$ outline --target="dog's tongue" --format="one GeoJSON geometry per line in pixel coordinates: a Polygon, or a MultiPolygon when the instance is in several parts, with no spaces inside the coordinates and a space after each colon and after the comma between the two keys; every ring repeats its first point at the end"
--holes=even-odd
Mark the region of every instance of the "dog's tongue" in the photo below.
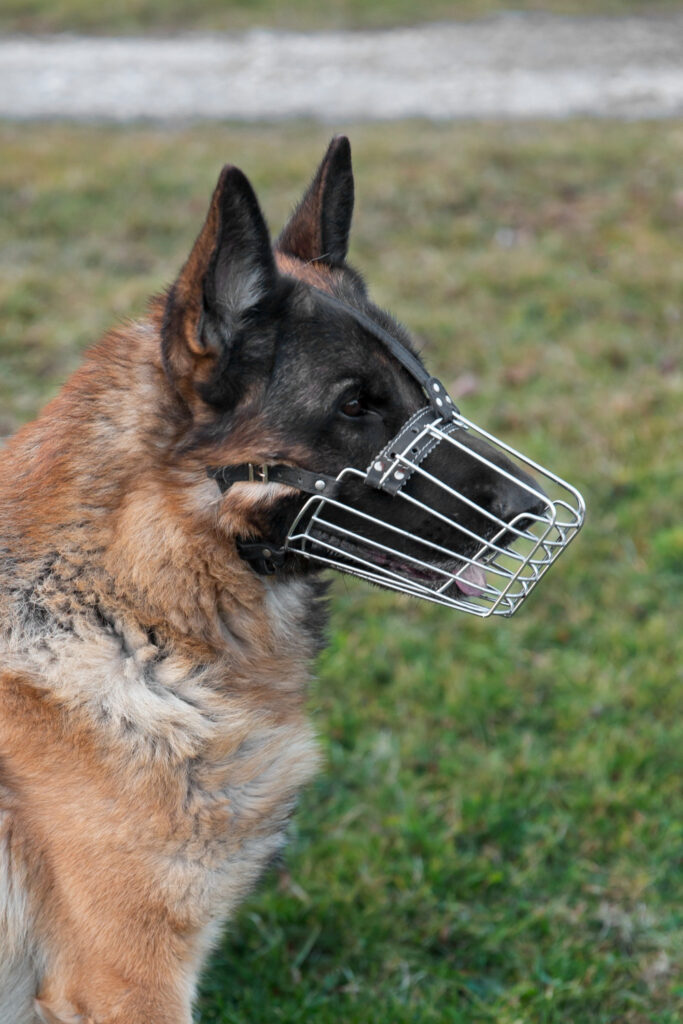
{"type": "Polygon", "coordinates": [[[472,563],[468,563],[465,569],[457,575],[456,581],[459,588],[466,596],[481,596],[486,587],[486,579],[485,570],[479,565],[472,563]]]}

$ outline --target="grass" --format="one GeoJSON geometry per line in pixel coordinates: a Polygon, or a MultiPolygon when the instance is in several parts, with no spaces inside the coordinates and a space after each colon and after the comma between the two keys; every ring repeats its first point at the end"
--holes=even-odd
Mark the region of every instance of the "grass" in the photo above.
{"type": "Polygon", "coordinates": [[[419,7],[411,0],[330,0],[323,4],[316,0],[288,0],[287,5],[274,0],[110,0],[106,3],[94,3],[90,0],[2,0],[0,11],[0,31],[23,32],[77,31],[98,33],[171,32],[183,29],[237,31],[257,26],[305,30],[328,28],[375,28],[424,21],[484,17],[509,8],[521,11],[547,11],[558,14],[586,15],[673,12],[681,7],[680,0],[422,0],[419,7]]]}
{"type": "MultiPolygon", "coordinates": [[[[301,802],[284,866],[269,875],[229,928],[202,986],[202,1024],[245,1024],[259,1021],[412,1024],[675,1024],[683,1015],[681,887],[681,714],[681,482],[683,257],[681,251],[683,124],[574,123],[546,125],[365,125],[352,130],[359,197],[352,253],[379,296],[424,338],[427,359],[454,389],[466,413],[558,471],[584,490],[590,515],[583,534],[513,621],[484,622],[342,581],[336,585],[329,647],[321,658],[310,701],[328,765],[301,802]]],[[[325,130],[297,123],[275,128],[204,126],[183,131],[11,125],[0,128],[0,432],[11,430],[53,393],[86,344],[114,319],[143,310],[145,295],[168,282],[185,257],[221,163],[231,159],[250,173],[276,230],[323,150],[325,130]]]]}

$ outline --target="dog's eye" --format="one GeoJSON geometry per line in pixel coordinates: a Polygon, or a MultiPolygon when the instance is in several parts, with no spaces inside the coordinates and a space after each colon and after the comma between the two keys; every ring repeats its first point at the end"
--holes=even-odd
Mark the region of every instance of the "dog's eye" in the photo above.
{"type": "Polygon", "coordinates": [[[360,400],[356,398],[346,402],[342,405],[340,410],[343,415],[352,418],[362,416],[366,411],[360,400]]]}

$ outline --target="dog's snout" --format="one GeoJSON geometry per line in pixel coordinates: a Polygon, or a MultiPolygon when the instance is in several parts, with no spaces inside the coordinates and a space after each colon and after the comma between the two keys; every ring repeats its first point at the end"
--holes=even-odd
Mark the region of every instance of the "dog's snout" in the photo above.
{"type": "Polygon", "coordinates": [[[501,479],[497,488],[492,510],[501,519],[508,523],[514,522],[521,516],[529,517],[542,516],[547,509],[547,497],[543,488],[533,477],[526,473],[517,470],[514,480],[506,478],[501,479]]]}
{"type": "Polygon", "coordinates": [[[469,437],[460,449],[461,457],[454,465],[458,487],[467,496],[471,497],[486,511],[507,524],[515,522],[523,529],[530,525],[530,517],[544,516],[548,510],[549,500],[544,489],[537,480],[501,451],[480,438],[469,437]]]}

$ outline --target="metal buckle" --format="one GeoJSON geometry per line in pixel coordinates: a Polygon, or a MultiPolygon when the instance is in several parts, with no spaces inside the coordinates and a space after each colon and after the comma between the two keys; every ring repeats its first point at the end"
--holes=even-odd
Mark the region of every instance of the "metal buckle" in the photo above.
{"type": "Polygon", "coordinates": [[[255,467],[254,464],[248,463],[248,474],[249,472],[248,481],[251,482],[261,482],[265,484],[269,483],[268,468],[268,464],[261,464],[255,467]]]}

